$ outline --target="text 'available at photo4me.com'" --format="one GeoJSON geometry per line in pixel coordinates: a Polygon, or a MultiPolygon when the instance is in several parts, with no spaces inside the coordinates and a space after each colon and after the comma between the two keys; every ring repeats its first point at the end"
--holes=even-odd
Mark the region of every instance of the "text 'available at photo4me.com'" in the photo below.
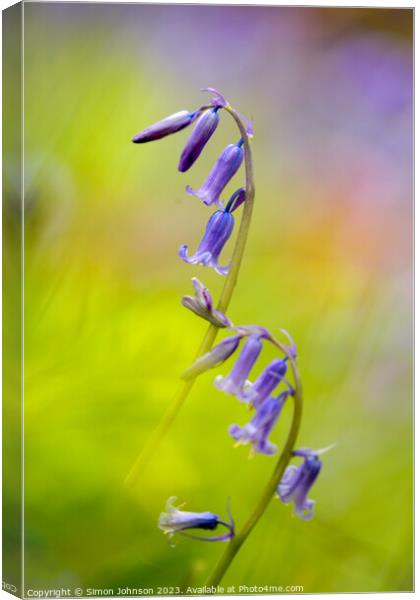
{"type": "MultiPolygon", "coordinates": [[[[304,593],[304,586],[300,585],[267,585],[248,585],[206,586],[197,587],[189,586],[182,588],[178,586],[140,587],[135,588],[131,587],[102,588],[88,587],[84,588],[78,587],[73,588],[69,587],[44,589],[39,589],[27,588],[24,598],[63,598],[86,597],[114,597],[123,596],[127,597],[146,596],[194,595],[233,594],[268,594],[291,593],[304,593]]],[[[3,583],[3,589],[7,591],[7,586],[3,583]]]]}

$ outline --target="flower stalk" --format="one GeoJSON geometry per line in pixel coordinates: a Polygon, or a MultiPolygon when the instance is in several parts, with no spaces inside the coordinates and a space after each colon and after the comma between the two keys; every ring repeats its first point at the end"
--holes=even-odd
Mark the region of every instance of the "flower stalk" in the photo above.
{"type": "MultiPolygon", "coordinates": [[[[241,219],[233,251],[229,272],[226,278],[217,307],[218,311],[225,313],[230,303],[237,281],[245,249],[253,211],[255,191],[252,156],[249,131],[239,113],[228,104],[221,107],[228,112],[235,121],[240,132],[243,142],[245,173],[245,197],[241,219]]],[[[124,481],[125,485],[131,487],[135,484],[142,470],[146,467],[175,420],[192,389],[197,377],[193,377],[187,381],[182,382],[172,401],[126,477],[124,481]]],[[[212,347],[218,333],[219,329],[216,325],[210,324],[201,343],[196,356],[198,357],[208,352],[212,347]]]]}

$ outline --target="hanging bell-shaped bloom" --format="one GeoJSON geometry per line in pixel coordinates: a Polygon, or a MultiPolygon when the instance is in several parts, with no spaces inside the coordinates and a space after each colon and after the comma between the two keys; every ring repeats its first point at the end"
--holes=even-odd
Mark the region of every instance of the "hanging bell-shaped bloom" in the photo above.
{"type": "Polygon", "coordinates": [[[322,450],[315,451],[310,449],[301,449],[293,452],[294,456],[299,456],[303,458],[303,462],[299,467],[295,466],[288,466],[277,489],[278,497],[285,503],[294,502],[294,513],[303,520],[310,520],[313,516],[313,509],[315,501],[307,498],[308,494],[318,477],[322,467],[322,462],[318,456],[331,448],[331,446],[322,450]]]}
{"type": "Polygon", "coordinates": [[[203,112],[203,113],[197,121],[195,126],[182,152],[179,163],[178,170],[181,172],[185,172],[193,165],[200,155],[205,146],[217,128],[219,120],[218,108],[213,108],[203,112]]]}
{"type": "Polygon", "coordinates": [[[206,227],[205,233],[201,241],[195,254],[189,257],[187,252],[189,247],[186,245],[181,246],[178,253],[181,259],[190,264],[198,264],[213,267],[217,273],[224,276],[228,273],[230,265],[223,267],[218,264],[218,260],[219,256],[230,237],[234,226],[234,217],[228,210],[216,211],[210,218],[206,227]]]}
{"type": "Polygon", "coordinates": [[[188,112],[190,111],[183,110],[169,116],[155,123],[142,131],[133,137],[132,141],[137,144],[150,142],[151,141],[157,140],[179,131],[190,125],[199,115],[201,111],[188,112]]]}
{"type": "Polygon", "coordinates": [[[249,336],[246,340],[243,346],[235,364],[230,374],[225,377],[219,376],[216,378],[215,383],[216,387],[225,392],[232,395],[239,395],[242,391],[249,374],[260,354],[262,349],[262,342],[258,336],[249,336]]]}
{"type": "Polygon", "coordinates": [[[279,358],[273,360],[259,376],[253,384],[246,388],[244,390],[238,397],[242,401],[251,403],[254,408],[258,408],[273,391],[284,377],[287,370],[287,359],[277,359],[279,358]]]}
{"type": "Polygon", "coordinates": [[[189,186],[185,187],[188,194],[199,197],[205,205],[215,204],[220,205],[220,195],[226,186],[238,170],[243,160],[244,152],[242,146],[244,141],[240,140],[237,144],[230,144],[225,148],[210,172],[204,184],[198,190],[194,190],[189,186]]]}
{"type": "Polygon", "coordinates": [[[230,435],[236,440],[239,445],[244,444],[251,444],[255,453],[271,455],[277,453],[277,446],[267,439],[278,419],[289,392],[285,391],[278,398],[272,397],[267,398],[259,407],[255,415],[249,423],[242,427],[233,424],[229,429],[230,435]]]}
{"type": "Polygon", "coordinates": [[[166,512],[162,512],[159,517],[158,526],[163,532],[171,537],[178,533],[197,539],[204,541],[229,541],[235,534],[233,521],[230,515],[230,522],[226,522],[220,519],[216,514],[209,512],[192,512],[182,511],[173,505],[177,497],[172,497],[168,499],[166,506],[166,512]],[[229,532],[221,536],[205,537],[198,536],[184,533],[187,530],[195,529],[210,530],[215,530],[219,524],[227,528],[229,532]]]}

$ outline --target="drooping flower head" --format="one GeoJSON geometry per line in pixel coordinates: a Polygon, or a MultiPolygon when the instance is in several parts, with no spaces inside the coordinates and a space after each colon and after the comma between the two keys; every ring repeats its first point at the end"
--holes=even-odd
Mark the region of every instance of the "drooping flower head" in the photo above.
{"type": "Polygon", "coordinates": [[[173,505],[177,497],[170,497],[166,504],[166,512],[161,512],[158,522],[158,526],[164,533],[169,535],[170,537],[178,533],[197,539],[205,541],[229,541],[235,534],[233,521],[229,511],[229,522],[222,521],[216,514],[209,512],[189,512],[180,510],[173,505]],[[224,526],[230,531],[222,536],[204,537],[188,534],[184,532],[187,530],[196,529],[209,530],[214,531],[220,525],[224,526]]]}
{"type": "Polygon", "coordinates": [[[219,121],[218,107],[214,107],[214,108],[204,111],[198,120],[183,150],[179,162],[178,169],[181,173],[187,171],[194,163],[197,160],[205,146],[217,128],[219,121]]]}
{"type": "Polygon", "coordinates": [[[183,296],[181,301],[184,306],[202,318],[203,318],[210,322],[217,327],[222,328],[230,327],[232,324],[229,318],[223,313],[214,307],[212,297],[209,291],[195,276],[192,281],[195,291],[195,296],[183,296]]]}
{"type": "Polygon", "coordinates": [[[287,359],[279,359],[277,358],[273,360],[259,376],[253,384],[243,390],[243,392],[237,397],[242,401],[251,403],[254,408],[258,408],[270,394],[274,391],[277,386],[283,379],[287,370],[287,359]]]}
{"type": "Polygon", "coordinates": [[[301,449],[293,452],[293,456],[298,456],[303,458],[302,464],[298,467],[293,465],[288,466],[280,483],[278,486],[277,491],[280,500],[285,503],[294,502],[294,513],[302,520],[310,520],[313,516],[313,509],[315,501],[307,498],[308,494],[318,477],[323,463],[318,457],[331,448],[333,446],[316,451],[309,449],[301,449]]]}
{"type": "Polygon", "coordinates": [[[178,253],[181,259],[190,264],[198,264],[213,267],[218,274],[225,276],[229,270],[230,264],[223,267],[218,264],[218,260],[219,256],[230,237],[234,227],[234,218],[229,210],[219,210],[214,213],[208,221],[204,235],[195,254],[189,257],[187,252],[189,247],[186,245],[181,246],[178,253]]]}
{"type": "Polygon", "coordinates": [[[183,379],[188,380],[204,372],[221,364],[233,354],[237,348],[242,338],[242,335],[235,335],[224,339],[224,340],[215,346],[209,351],[195,361],[182,375],[183,379]]]}
{"type": "Polygon", "coordinates": [[[136,135],[132,139],[133,142],[139,144],[161,139],[162,138],[177,132],[190,125],[200,114],[200,110],[192,112],[184,110],[173,114],[153,124],[136,135]]]}
{"type": "Polygon", "coordinates": [[[215,381],[215,385],[221,390],[229,394],[235,395],[239,395],[242,391],[249,374],[260,354],[262,349],[262,343],[259,336],[249,336],[246,340],[243,346],[235,364],[230,374],[225,377],[218,376],[215,381]]]}
{"type": "Polygon", "coordinates": [[[188,185],[185,190],[191,195],[199,197],[207,206],[215,203],[220,206],[220,195],[228,183],[238,170],[244,158],[243,143],[242,138],[237,144],[230,144],[224,149],[211,170],[204,184],[198,190],[194,190],[188,185]]]}
{"type": "Polygon", "coordinates": [[[255,453],[271,455],[277,453],[277,446],[267,439],[278,419],[284,404],[290,392],[285,391],[278,397],[268,397],[259,407],[255,415],[249,423],[242,427],[235,424],[229,428],[230,435],[240,444],[251,444],[255,453]]]}

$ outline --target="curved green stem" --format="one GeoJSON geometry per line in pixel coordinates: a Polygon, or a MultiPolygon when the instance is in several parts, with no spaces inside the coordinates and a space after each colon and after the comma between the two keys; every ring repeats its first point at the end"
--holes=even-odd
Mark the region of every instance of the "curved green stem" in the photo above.
{"type": "MultiPolygon", "coordinates": [[[[255,191],[254,186],[252,156],[249,138],[245,127],[237,111],[229,105],[224,108],[234,119],[240,131],[244,146],[244,155],[246,182],[246,194],[243,206],[242,216],[232,256],[231,266],[222,291],[217,307],[222,312],[226,312],[231,300],[238,276],[246,244],[253,208],[255,191]]],[[[195,383],[196,377],[182,383],[160,422],[145,445],[125,479],[124,484],[130,486],[134,484],[142,470],[146,466],[174,421],[195,383]]],[[[209,351],[212,347],[219,330],[215,325],[210,324],[197,353],[197,357],[209,351]]]]}
{"type": "Polygon", "coordinates": [[[217,586],[223,577],[242,546],[264,513],[273,497],[280,481],[290,460],[298,434],[301,420],[302,410],[302,390],[300,377],[296,363],[294,358],[287,347],[273,339],[272,342],[289,357],[295,383],[294,406],[293,418],[287,439],[285,445],[269,481],[258,503],[240,532],[231,540],[210,578],[207,583],[208,586],[217,586]]]}
{"type": "Polygon", "coordinates": [[[220,297],[217,309],[222,312],[226,312],[236,285],[239,272],[247,240],[253,209],[255,192],[253,170],[252,156],[249,138],[245,127],[238,113],[230,106],[226,106],[225,109],[234,119],[240,131],[242,139],[244,143],[244,154],[246,181],[246,194],[242,216],[238,233],[232,257],[231,267],[220,297]]]}

